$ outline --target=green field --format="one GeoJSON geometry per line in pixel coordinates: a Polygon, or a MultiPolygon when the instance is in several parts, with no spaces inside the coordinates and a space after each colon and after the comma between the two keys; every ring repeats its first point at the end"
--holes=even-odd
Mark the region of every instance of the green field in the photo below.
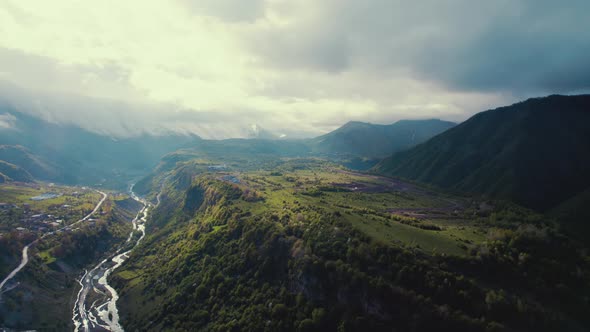
{"type": "Polygon", "coordinates": [[[5,184],[0,186],[0,202],[20,205],[27,204],[34,210],[45,210],[51,207],[66,205],[71,205],[74,210],[84,211],[91,210],[100,199],[101,195],[93,191],[87,189],[83,190],[77,187],[70,187],[50,185],[41,183],[32,185],[18,185],[20,186],[5,184]],[[35,201],[30,198],[49,192],[58,193],[62,196],[49,199],[35,201]]]}
{"type": "Polygon", "coordinates": [[[299,170],[284,172],[249,172],[232,174],[240,181],[239,187],[260,193],[264,200],[255,203],[245,202],[234,203],[239,207],[257,215],[272,212],[277,212],[295,219],[294,207],[313,207],[327,214],[339,213],[345,221],[351,224],[377,241],[393,245],[402,245],[419,248],[431,252],[461,255],[466,254],[468,246],[485,240],[486,228],[466,212],[472,204],[464,197],[454,197],[447,194],[435,192],[409,184],[391,184],[392,179],[357,173],[346,172],[329,167],[312,170],[299,170]],[[441,209],[436,216],[424,215],[419,218],[406,217],[390,211],[394,210],[415,210],[423,209],[427,212],[434,208],[441,209]],[[421,225],[437,225],[439,229],[423,229],[421,225]],[[458,205],[457,211],[444,211],[448,206],[458,205]],[[396,215],[403,219],[409,219],[412,223],[403,223],[395,219],[396,215]]]}

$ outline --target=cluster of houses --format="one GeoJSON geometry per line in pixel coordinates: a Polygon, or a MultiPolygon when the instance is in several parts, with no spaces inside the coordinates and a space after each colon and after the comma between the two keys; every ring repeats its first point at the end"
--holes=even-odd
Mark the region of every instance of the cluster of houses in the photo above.
{"type": "MultiPolygon", "coordinates": [[[[10,232],[15,230],[20,233],[36,233],[40,234],[57,232],[56,233],[75,231],[69,227],[64,227],[66,224],[64,220],[71,212],[72,207],[71,198],[67,197],[64,204],[54,204],[49,206],[47,210],[41,211],[35,208],[35,203],[14,203],[0,202],[0,218],[5,218],[1,215],[7,216],[10,215],[8,223],[0,223],[0,239],[10,232]]],[[[40,195],[28,198],[32,201],[40,201],[59,197],[64,195],[63,193],[51,192],[47,192],[40,195]]],[[[77,197],[83,196],[87,188],[82,188],[82,191],[77,191],[65,194],[68,196],[77,197]]],[[[87,221],[91,225],[95,224],[96,219],[89,218],[87,221]]]]}
{"type": "Polygon", "coordinates": [[[219,171],[228,169],[226,164],[221,164],[219,165],[212,165],[208,166],[208,170],[211,171],[219,171]]]}
{"type": "Polygon", "coordinates": [[[24,224],[26,224],[30,230],[35,231],[44,232],[61,227],[63,224],[64,220],[57,216],[50,214],[35,214],[27,216],[23,219],[24,224]]]}
{"type": "MultiPolygon", "coordinates": [[[[0,211],[5,211],[13,209],[22,209],[23,213],[18,227],[14,228],[20,232],[40,232],[42,233],[63,227],[64,223],[63,216],[45,213],[39,213],[32,210],[30,204],[25,203],[20,206],[18,204],[6,203],[0,203],[0,211]]],[[[65,204],[60,206],[60,210],[67,210],[72,206],[65,204]]]]}
{"type": "Polygon", "coordinates": [[[8,210],[14,208],[18,208],[18,206],[17,204],[3,203],[0,202],[0,210],[8,210]]]}

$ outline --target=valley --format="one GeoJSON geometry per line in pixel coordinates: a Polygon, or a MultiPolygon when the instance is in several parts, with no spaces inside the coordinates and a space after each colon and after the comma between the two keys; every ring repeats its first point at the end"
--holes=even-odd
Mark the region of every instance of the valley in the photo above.
{"type": "Polygon", "coordinates": [[[0,219],[5,230],[12,230],[1,234],[0,241],[2,248],[2,269],[6,275],[1,284],[0,303],[0,316],[2,323],[17,328],[29,328],[55,330],[68,329],[72,316],[71,306],[73,294],[76,290],[76,278],[82,274],[82,267],[103,255],[102,250],[108,254],[118,242],[124,242],[124,230],[132,227],[126,225],[129,215],[138,207],[122,195],[104,192],[83,187],[70,187],[41,183],[13,183],[1,186],[2,199],[7,205],[0,219]]]}
{"type": "MultiPolygon", "coordinates": [[[[0,186],[0,327],[19,330],[62,331],[408,331],[452,330],[457,331],[584,331],[589,325],[590,268],[585,217],[589,183],[583,169],[589,164],[584,150],[588,134],[583,124],[587,97],[565,98],[559,122],[547,107],[564,99],[552,96],[485,112],[459,125],[437,120],[401,121],[386,126],[352,122],[328,134],[308,140],[252,139],[210,140],[168,137],[155,151],[137,153],[144,142],[133,140],[114,146],[92,133],[85,136],[91,143],[102,144],[106,154],[126,155],[127,160],[117,161],[117,176],[100,172],[74,186],[37,179],[59,179],[64,169],[37,152],[39,141],[32,139],[33,148],[1,145],[3,182],[0,186]],[[569,123],[570,133],[555,135],[556,146],[568,146],[558,153],[560,161],[540,162],[541,151],[529,141],[551,130],[552,124],[569,123]],[[531,108],[539,109],[542,129],[529,129],[516,144],[511,137],[520,120],[537,115],[531,108]],[[565,144],[575,138],[580,149],[565,144]]],[[[74,165],[79,145],[62,150],[74,165]]],[[[104,160],[83,167],[98,167],[104,160]]]]}
{"type": "Polygon", "coordinates": [[[74,331],[123,331],[119,321],[119,317],[116,304],[118,297],[116,290],[109,285],[107,279],[112,272],[122,265],[124,261],[128,258],[131,252],[141,241],[145,235],[145,225],[150,207],[145,201],[137,197],[133,192],[133,186],[131,186],[130,193],[132,198],[138,202],[143,206],[132,221],[133,228],[125,242],[114,252],[114,256],[106,258],[90,270],[85,270],[79,281],[80,286],[74,306],[72,320],[74,324],[74,331]],[[140,233],[139,238],[135,234],[140,233]]]}
{"type": "Polygon", "coordinates": [[[590,1],[421,1],[207,0],[143,1],[1,0],[0,13],[0,332],[434,332],[590,332],[590,109],[590,1]]]}

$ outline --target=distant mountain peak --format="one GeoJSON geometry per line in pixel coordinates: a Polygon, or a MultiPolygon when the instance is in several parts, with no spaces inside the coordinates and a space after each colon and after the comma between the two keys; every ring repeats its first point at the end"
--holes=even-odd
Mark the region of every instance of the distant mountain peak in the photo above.
{"type": "Polygon", "coordinates": [[[255,123],[251,124],[248,129],[247,138],[252,139],[278,139],[279,137],[278,135],[261,127],[261,126],[255,123]]]}
{"type": "Polygon", "coordinates": [[[350,121],[339,128],[329,133],[315,138],[311,140],[314,151],[322,153],[353,155],[374,158],[384,157],[394,152],[404,150],[422,142],[456,125],[455,123],[444,121],[431,119],[429,120],[403,120],[389,125],[375,124],[357,121],[350,121]]]}
{"type": "Polygon", "coordinates": [[[451,123],[455,124],[454,122],[443,120],[435,118],[432,118],[428,119],[405,119],[399,120],[393,124],[400,123],[414,123],[418,122],[423,123],[451,123]]]}
{"type": "Polygon", "coordinates": [[[260,130],[259,126],[256,124],[251,124],[251,129],[253,133],[258,134],[259,134],[260,130]]]}
{"type": "Polygon", "coordinates": [[[344,124],[342,127],[354,126],[363,125],[371,125],[371,123],[367,122],[366,122],[351,120],[344,124]]]}

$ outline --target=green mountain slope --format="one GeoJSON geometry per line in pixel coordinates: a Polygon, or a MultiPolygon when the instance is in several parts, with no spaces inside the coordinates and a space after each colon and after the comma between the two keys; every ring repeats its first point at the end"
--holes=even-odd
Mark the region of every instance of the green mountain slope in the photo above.
{"type": "Polygon", "coordinates": [[[59,179],[61,171],[58,166],[53,164],[41,157],[33,153],[23,146],[17,145],[13,146],[7,145],[0,145],[0,160],[16,165],[25,170],[35,178],[42,179],[55,180],[59,179]]]}
{"type": "Polygon", "coordinates": [[[375,167],[374,171],[383,174],[410,179],[449,189],[486,194],[515,201],[525,206],[546,211],[590,186],[590,99],[590,95],[568,96],[553,96],[532,99],[506,107],[479,113],[463,123],[410,150],[398,153],[384,160],[375,167]]]}
{"type": "Polygon", "coordinates": [[[22,168],[13,164],[0,160],[0,174],[4,175],[4,180],[8,180],[5,178],[7,177],[12,180],[22,182],[30,182],[34,180],[31,174],[22,168]]]}
{"type": "Polygon", "coordinates": [[[404,120],[388,125],[381,125],[359,122],[350,122],[334,131],[310,140],[308,140],[313,152],[320,153],[352,155],[373,158],[384,157],[396,152],[412,147],[456,125],[455,123],[432,119],[430,120],[404,120]]]}
{"type": "Polygon", "coordinates": [[[577,234],[579,238],[580,238],[587,243],[590,243],[589,239],[585,235],[590,234],[590,210],[588,207],[590,200],[590,188],[587,189],[562,203],[556,207],[549,211],[550,215],[561,221],[564,227],[571,231],[572,234],[577,234]]]}
{"type": "Polygon", "coordinates": [[[587,280],[590,267],[582,251],[538,215],[520,208],[495,206],[486,209],[489,216],[480,216],[472,200],[444,194],[385,178],[348,172],[331,164],[309,160],[289,160],[270,171],[221,172],[195,168],[186,171],[184,163],[169,173],[162,185],[161,203],[152,211],[145,240],[112,276],[113,285],[119,292],[118,306],[124,329],[132,331],[491,331],[584,331],[590,324],[587,313],[590,307],[584,297],[590,289],[587,280]],[[411,213],[430,212],[424,219],[399,216],[401,210],[411,213]]]}

